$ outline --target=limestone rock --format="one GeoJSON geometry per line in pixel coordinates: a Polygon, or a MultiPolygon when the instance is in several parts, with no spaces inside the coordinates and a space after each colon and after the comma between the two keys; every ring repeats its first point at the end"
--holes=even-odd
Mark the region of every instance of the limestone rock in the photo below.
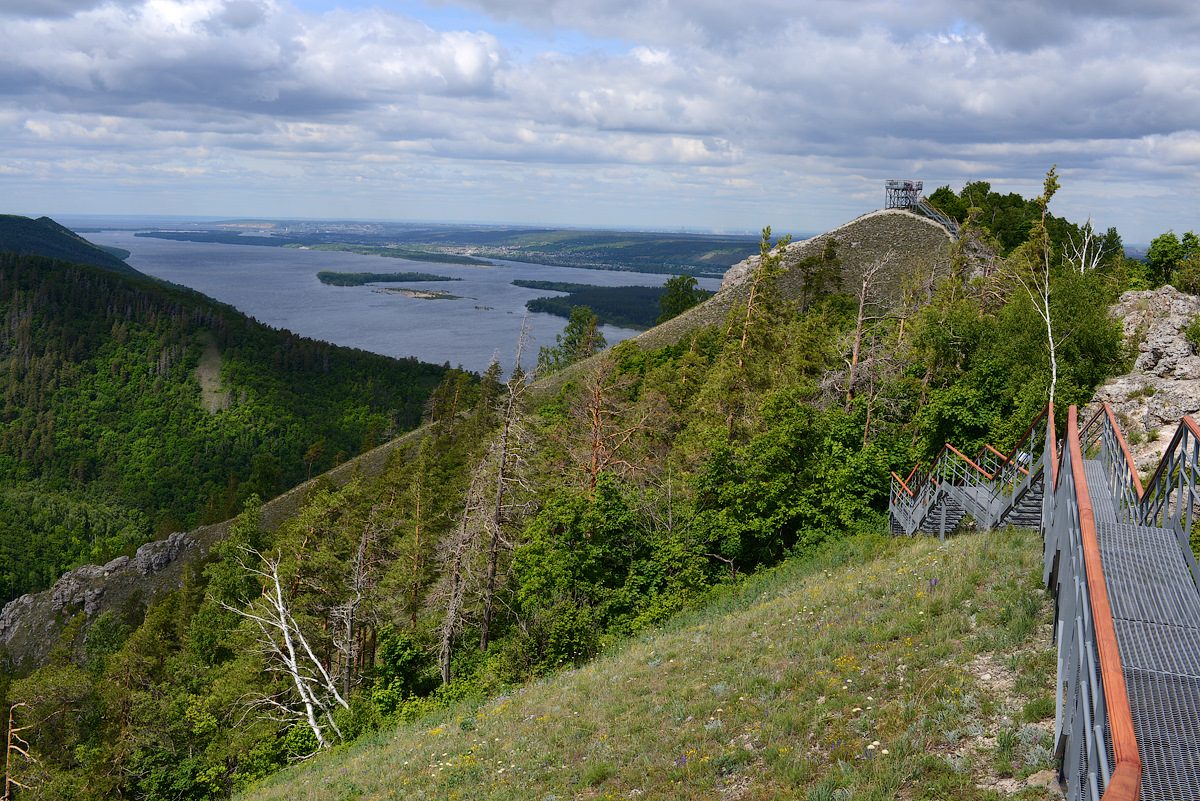
{"type": "Polygon", "coordinates": [[[94,615],[99,599],[104,593],[104,588],[93,586],[94,580],[104,575],[104,568],[93,565],[86,565],[64,574],[51,588],[51,609],[56,612],[67,610],[83,604],[86,613],[94,615]]]}
{"type": "Polygon", "coordinates": [[[136,567],[143,576],[162,571],[169,564],[180,556],[184,551],[193,547],[197,544],[196,539],[190,538],[186,532],[175,532],[166,539],[148,543],[138,548],[134,561],[136,567]]]}
{"type": "Polygon", "coordinates": [[[1121,320],[1127,342],[1136,345],[1138,355],[1132,372],[1113,379],[1098,388],[1082,419],[1087,420],[1104,403],[1110,404],[1122,427],[1138,469],[1143,472],[1156,467],[1184,415],[1200,415],[1200,355],[1182,332],[1200,312],[1200,297],[1189,295],[1168,285],[1152,291],[1131,291],[1123,294],[1109,312],[1121,320]]]}

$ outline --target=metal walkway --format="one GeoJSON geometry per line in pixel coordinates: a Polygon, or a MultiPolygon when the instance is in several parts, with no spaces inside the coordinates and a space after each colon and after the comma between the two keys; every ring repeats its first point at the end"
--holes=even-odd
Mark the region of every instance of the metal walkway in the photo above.
{"type": "Polygon", "coordinates": [[[1056,726],[1057,756],[1069,799],[1200,799],[1200,571],[1190,546],[1193,523],[1200,530],[1200,502],[1196,488],[1200,474],[1200,426],[1185,417],[1153,478],[1143,487],[1111,409],[1106,406],[1081,429],[1072,406],[1062,450],[1055,440],[1051,407],[1008,457],[988,448],[972,461],[954,449],[945,450],[921,479],[894,477],[890,514],[892,531],[907,534],[953,531],[970,514],[981,528],[1034,524],[1042,530],[1045,544],[1044,580],[1056,599],[1056,639],[1059,651],[1056,726]],[[1030,455],[1040,436],[1042,445],[1036,458],[1030,455]],[[1031,513],[1034,498],[1041,514],[1031,513]]]}

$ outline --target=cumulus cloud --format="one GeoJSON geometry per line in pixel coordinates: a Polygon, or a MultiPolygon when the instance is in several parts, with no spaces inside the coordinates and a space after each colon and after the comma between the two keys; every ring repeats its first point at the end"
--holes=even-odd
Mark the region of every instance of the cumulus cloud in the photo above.
{"type": "MultiPolygon", "coordinates": [[[[768,0],[462,0],[456,4],[533,33],[513,50],[502,35],[478,29],[435,29],[418,18],[376,7],[305,12],[285,0],[10,0],[0,10],[0,166],[20,171],[56,152],[64,163],[144,167],[200,180],[185,164],[226,164],[229,175],[284,174],[321,185],[335,174],[428,176],[426,181],[469,180],[448,165],[487,163],[486,178],[469,178],[477,193],[487,179],[526,186],[542,181],[525,164],[543,165],[559,176],[611,169],[608,181],[638,185],[634,168],[656,172],[661,187],[676,186],[704,197],[741,197],[747,183],[768,181],[781,196],[841,181],[861,195],[878,175],[919,168],[941,170],[948,180],[1042,172],[1056,160],[1069,169],[1135,175],[1155,161],[1157,181],[1191,170],[1200,122],[1200,10],[1182,0],[1071,0],[1050,4],[1033,0],[849,0],[833,3],[768,0]],[[599,45],[564,54],[550,44],[555,31],[573,31],[599,45]],[[427,174],[430,158],[445,166],[427,174]],[[539,53],[528,41],[548,43],[539,53]]],[[[565,182],[546,178],[546,193],[565,182]]]]}

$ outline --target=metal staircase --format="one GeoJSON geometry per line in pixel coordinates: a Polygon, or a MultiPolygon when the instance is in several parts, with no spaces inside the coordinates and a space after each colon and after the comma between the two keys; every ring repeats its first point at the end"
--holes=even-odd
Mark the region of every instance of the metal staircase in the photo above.
{"type": "Polygon", "coordinates": [[[1145,490],[1110,407],[1105,405],[1085,426],[1079,427],[1074,406],[1069,410],[1066,440],[1056,443],[1051,406],[1009,456],[986,447],[974,461],[947,445],[921,479],[893,477],[890,523],[895,534],[949,533],[969,515],[985,530],[1007,525],[1038,526],[1044,535],[1044,581],[1056,599],[1055,639],[1058,645],[1056,752],[1068,799],[1200,799],[1200,569],[1189,545],[1194,524],[1200,530],[1200,427],[1187,416],[1145,490]]]}
{"type": "Polygon", "coordinates": [[[923,182],[898,179],[890,179],[885,182],[885,208],[898,208],[907,209],[931,219],[945,227],[953,239],[958,240],[960,226],[956,221],[932,205],[922,194],[923,182]]]}
{"type": "Polygon", "coordinates": [[[911,536],[917,533],[936,534],[942,539],[961,525],[968,518],[982,530],[1012,525],[1037,527],[1041,525],[1043,480],[1047,464],[1043,439],[1053,435],[1047,408],[1032,424],[1011,454],[1005,455],[986,445],[973,460],[948,443],[941,450],[928,471],[917,478],[918,465],[905,480],[893,473],[889,509],[889,522],[893,533],[911,536]]]}

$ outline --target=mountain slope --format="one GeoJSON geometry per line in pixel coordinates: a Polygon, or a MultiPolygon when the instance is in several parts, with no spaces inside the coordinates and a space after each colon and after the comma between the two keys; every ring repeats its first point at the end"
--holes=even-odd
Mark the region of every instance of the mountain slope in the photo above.
{"type": "MultiPolygon", "coordinates": [[[[797,301],[807,292],[803,272],[796,267],[806,260],[820,257],[828,245],[832,245],[838,262],[830,289],[853,293],[865,270],[882,258],[887,262],[878,279],[892,297],[900,293],[905,281],[930,286],[937,280],[949,276],[954,245],[945,228],[926,218],[898,209],[873,211],[816,237],[789,243],[784,260],[785,270],[778,282],[779,293],[784,300],[797,301]]],[[[756,255],[730,267],[719,290],[714,296],[674,318],[628,339],[644,352],[676,344],[691,333],[706,326],[723,324],[730,310],[746,303],[750,293],[748,278],[760,260],[756,255]]],[[[594,363],[594,357],[537,382],[539,391],[549,394],[557,391],[572,378],[586,373],[594,363]]]]}
{"type": "Polygon", "coordinates": [[[51,587],[67,568],[128,556],[149,539],[231,517],[251,493],[267,499],[419,423],[422,405],[445,372],[445,368],[343,348],[269,328],[224,305],[196,293],[119,276],[111,271],[34,256],[0,253],[0,329],[0,585],[5,600],[51,587]]]}
{"type": "Polygon", "coordinates": [[[0,215],[0,252],[6,251],[21,254],[31,254],[104,269],[126,277],[148,280],[152,279],[105,250],[91,243],[48,217],[34,219],[15,215],[0,215]]]}
{"type": "Polygon", "coordinates": [[[623,644],[580,669],[568,670],[485,701],[473,698],[383,731],[351,747],[283,771],[238,797],[246,801],[387,797],[501,799],[559,798],[742,799],[854,798],[858,799],[993,798],[995,790],[1041,798],[1050,772],[1055,654],[1050,641],[1049,606],[1040,586],[1040,541],[1035,533],[1008,531],[936,541],[863,538],[839,542],[728,589],[707,606],[623,644]]]}

